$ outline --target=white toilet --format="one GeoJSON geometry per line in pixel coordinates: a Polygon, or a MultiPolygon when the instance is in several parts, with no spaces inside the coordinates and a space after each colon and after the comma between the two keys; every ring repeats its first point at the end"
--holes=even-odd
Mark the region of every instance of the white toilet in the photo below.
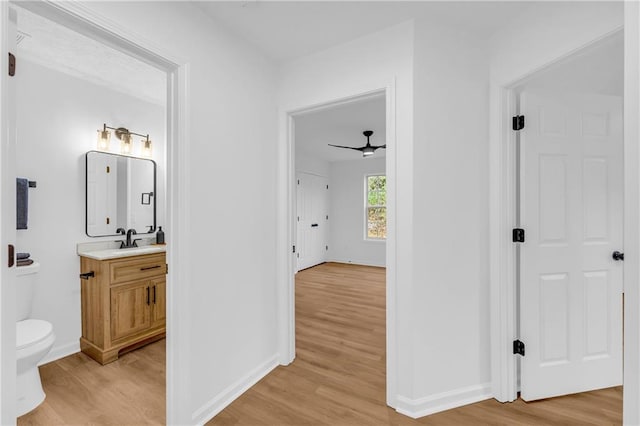
{"type": "Polygon", "coordinates": [[[51,349],[55,340],[52,324],[46,321],[29,318],[31,310],[37,275],[41,266],[37,262],[33,264],[16,268],[17,315],[16,331],[17,353],[17,416],[23,415],[34,409],[44,401],[45,397],[38,368],[38,364],[47,354],[51,349]]]}

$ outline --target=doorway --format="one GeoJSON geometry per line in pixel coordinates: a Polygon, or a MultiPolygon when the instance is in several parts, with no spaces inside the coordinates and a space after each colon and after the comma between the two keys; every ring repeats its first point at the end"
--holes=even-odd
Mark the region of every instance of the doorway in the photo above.
{"type": "Polygon", "coordinates": [[[622,110],[624,89],[623,74],[624,41],[622,32],[618,32],[529,77],[515,88],[517,114],[512,123],[516,141],[516,230],[513,234],[516,253],[516,339],[513,349],[518,355],[518,374],[521,397],[526,401],[600,389],[622,385],[623,285],[623,145],[622,110]]]}
{"type": "MultiPolygon", "coordinates": [[[[167,262],[177,265],[170,269],[167,277],[168,287],[167,322],[173,330],[182,329],[186,326],[175,313],[178,305],[184,304],[185,297],[174,291],[170,284],[175,276],[183,275],[184,271],[173,260],[177,255],[178,247],[182,247],[183,225],[182,214],[174,199],[174,190],[186,168],[183,148],[174,141],[183,136],[186,129],[182,118],[178,118],[178,111],[183,110],[186,103],[185,94],[182,89],[187,81],[184,62],[175,59],[151,45],[145,40],[130,34],[87,9],[76,5],[65,5],[42,2],[18,3],[18,6],[106,45],[156,67],[167,77],[163,93],[169,99],[164,114],[166,121],[163,129],[166,133],[166,158],[172,172],[166,179],[167,211],[166,221],[173,230],[171,237],[171,249],[167,250],[167,262]]],[[[15,309],[2,309],[2,374],[3,391],[1,395],[2,423],[15,423],[15,378],[16,373],[15,358],[15,334],[3,332],[11,328],[15,329],[15,309]]],[[[177,342],[183,339],[179,333],[169,333],[167,337],[167,422],[174,423],[180,414],[176,395],[184,394],[185,390],[181,388],[182,383],[173,379],[174,371],[180,376],[176,360],[177,342]]],[[[15,93],[3,89],[15,87],[10,77],[2,75],[3,103],[1,121],[2,129],[10,135],[15,133],[14,123],[8,114],[5,101],[15,103],[15,93]]],[[[11,218],[10,210],[15,211],[15,173],[12,168],[2,167],[3,187],[10,186],[7,182],[13,182],[13,190],[3,191],[4,202],[3,217],[11,218]]],[[[15,245],[15,224],[3,219],[2,243],[15,245]]],[[[14,5],[3,2],[1,9],[2,26],[11,21],[10,12],[14,5]]],[[[5,162],[12,163],[11,156],[16,154],[12,151],[13,140],[3,143],[2,152],[5,162]]],[[[9,32],[10,37],[3,37],[3,50],[15,50],[16,33],[9,32]]],[[[2,271],[3,284],[12,281],[13,272],[10,266],[2,271]]],[[[12,299],[13,293],[4,284],[2,292],[2,300],[12,299]]],[[[92,138],[95,142],[95,132],[92,138]]]]}
{"type": "MultiPolygon", "coordinates": [[[[386,145],[386,157],[384,161],[384,167],[386,175],[386,219],[387,235],[384,253],[386,268],[385,276],[386,312],[385,325],[386,349],[386,385],[387,405],[395,402],[396,356],[394,343],[395,335],[395,201],[396,194],[395,183],[395,82],[391,82],[389,86],[354,95],[347,95],[339,99],[328,100],[323,103],[297,107],[291,109],[283,115],[286,132],[286,156],[287,174],[288,178],[281,180],[284,190],[281,200],[285,201],[288,233],[287,237],[294,249],[291,256],[287,259],[282,258],[283,274],[286,279],[286,285],[282,287],[283,307],[280,313],[282,355],[281,364],[287,365],[294,360],[296,351],[295,322],[295,275],[297,263],[296,247],[297,219],[295,194],[297,189],[296,169],[297,164],[296,129],[296,118],[312,113],[334,108],[343,105],[375,99],[384,99],[384,113],[385,129],[380,138],[386,145]]],[[[364,177],[357,185],[360,194],[358,204],[364,221],[365,183],[364,177]]],[[[357,147],[364,146],[366,142],[363,134],[359,134],[362,143],[353,143],[333,144],[357,147]]],[[[359,237],[364,240],[365,228],[358,226],[349,228],[359,233],[359,237]]],[[[333,227],[331,208],[329,217],[330,227],[333,227]]],[[[332,142],[324,140],[323,144],[325,148],[330,148],[324,145],[332,142]]],[[[329,193],[333,185],[329,180],[329,193]]],[[[358,133],[371,129],[359,129],[358,133]]],[[[331,228],[330,232],[334,232],[336,228],[331,228]]]]}

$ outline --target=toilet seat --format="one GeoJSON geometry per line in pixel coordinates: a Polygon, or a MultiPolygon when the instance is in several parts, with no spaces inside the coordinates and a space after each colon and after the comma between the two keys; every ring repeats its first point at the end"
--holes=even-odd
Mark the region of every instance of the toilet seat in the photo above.
{"type": "Polygon", "coordinates": [[[24,320],[16,323],[16,345],[18,350],[34,345],[46,339],[53,334],[53,329],[52,324],[44,320],[30,319],[24,320]]]}

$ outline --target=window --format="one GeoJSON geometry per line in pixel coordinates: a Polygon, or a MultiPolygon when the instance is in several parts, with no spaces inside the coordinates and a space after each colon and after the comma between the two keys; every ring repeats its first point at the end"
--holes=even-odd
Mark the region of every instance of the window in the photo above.
{"type": "Polygon", "coordinates": [[[372,175],[366,177],[366,239],[386,239],[386,175],[372,175]]]}

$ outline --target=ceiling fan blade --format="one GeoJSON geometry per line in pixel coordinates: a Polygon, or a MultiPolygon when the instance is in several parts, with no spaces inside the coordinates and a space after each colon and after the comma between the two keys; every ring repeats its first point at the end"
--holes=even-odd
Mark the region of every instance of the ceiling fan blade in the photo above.
{"type": "Polygon", "coordinates": [[[328,144],[329,146],[341,148],[350,149],[361,151],[365,148],[364,147],[356,148],[357,147],[342,146],[330,144],[328,144]]]}

